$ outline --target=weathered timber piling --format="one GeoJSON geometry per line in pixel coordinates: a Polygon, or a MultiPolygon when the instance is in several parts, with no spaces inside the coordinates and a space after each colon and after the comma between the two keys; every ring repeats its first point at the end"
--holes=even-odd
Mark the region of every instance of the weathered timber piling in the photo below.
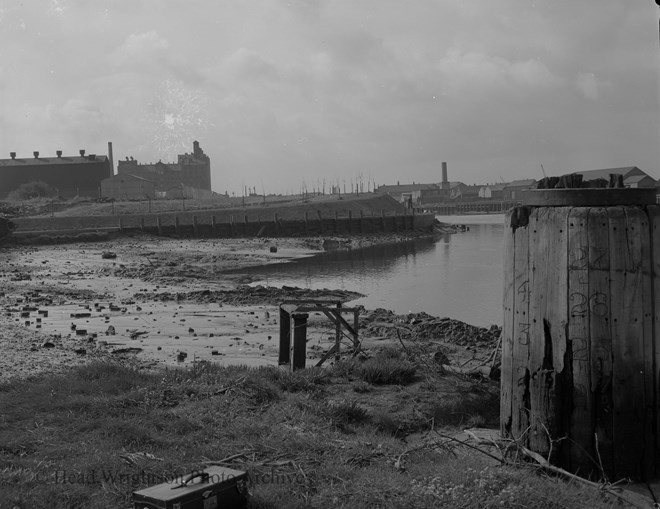
{"type": "Polygon", "coordinates": [[[291,321],[290,310],[280,305],[279,311],[280,315],[279,320],[280,329],[279,336],[279,348],[278,365],[286,365],[290,363],[291,331],[291,321]]]}
{"type": "Polygon", "coordinates": [[[291,333],[290,335],[292,339],[290,358],[291,362],[290,369],[293,371],[301,369],[305,369],[306,361],[307,322],[309,315],[306,313],[292,313],[291,333]]]}
{"type": "Polygon", "coordinates": [[[599,478],[605,475],[611,482],[624,477],[647,480],[660,474],[660,422],[659,411],[660,352],[660,206],[656,205],[654,189],[554,189],[528,191],[522,206],[512,209],[506,216],[504,311],[502,338],[501,433],[547,458],[554,464],[585,477],[599,478]]]}

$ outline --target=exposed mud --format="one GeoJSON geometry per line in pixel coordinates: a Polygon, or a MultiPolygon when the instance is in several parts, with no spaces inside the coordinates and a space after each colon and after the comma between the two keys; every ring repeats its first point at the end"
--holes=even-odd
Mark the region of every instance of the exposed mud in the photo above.
{"type": "MultiPolygon", "coordinates": [[[[237,364],[277,364],[279,328],[277,305],[286,300],[325,300],[349,302],[361,295],[339,290],[311,290],[292,287],[247,287],[245,276],[225,272],[248,266],[276,263],[312,255],[323,250],[402,240],[401,234],[340,239],[328,238],[179,240],[139,236],[98,243],[4,248],[0,250],[0,346],[4,354],[0,357],[0,381],[58,369],[95,358],[130,358],[147,365],[185,365],[198,360],[237,364]]],[[[389,310],[360,310],[360,337],[368,344],[397,341],[402,331],[410,337],[487,351],[495,347],[499,333],[498,328],[484,329],[446,318],[437,318],[423,313],[397,316],[389,310]]],[[[334,342],[335,326],[319,313],[313,313],[309,318],[308,359],[318,359],[334,342]]]]}

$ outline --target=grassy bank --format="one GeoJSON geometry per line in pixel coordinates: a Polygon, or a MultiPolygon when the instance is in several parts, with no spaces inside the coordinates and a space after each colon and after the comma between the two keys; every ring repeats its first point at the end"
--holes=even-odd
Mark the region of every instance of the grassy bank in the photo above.
{"type": "Polygon", "coordinates": [[[274,368],[219,367],[200,363],[190,370],[145,372],[129,366],[104,362],[76,368],[64,375],[51,375],[0,385],[0,507],[41,508],[129,508],[132,491],[167,480],[216,462],[250,472],[253,508],[332,507],[611,507],[600,492],[539,475],[528,467],[503,464],[445,438],[465,426],[496,426],[499,402],[496,387],[489,383],[442,373],[432,365],[416,362],[409,353],[389,347],[365,360],[345,360],[328,369],[312,369],[291,373],[274,368]]]}

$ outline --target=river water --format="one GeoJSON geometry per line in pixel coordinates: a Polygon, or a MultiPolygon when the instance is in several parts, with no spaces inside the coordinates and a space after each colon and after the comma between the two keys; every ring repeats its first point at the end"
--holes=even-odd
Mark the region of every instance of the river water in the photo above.
{"type": "Polygon", "coordinates": [[[400,244],[353,250],[328,252],[293,262],[250,269],[249,273],[260,279],[255,284],[274,286],[295,286],[313,289],[329,288],[355,291],[367,295],[349,304],[362,304],[369,309],[380,308],[391,309],[397,313],[426,312],[435,316],[455,318],[474,325],[485,326],[502,323],[504,216],[497,215],[438,216],[439,221],[469,225],[469,231],[443,236],[433,239],[421,239],[400,244]]]}

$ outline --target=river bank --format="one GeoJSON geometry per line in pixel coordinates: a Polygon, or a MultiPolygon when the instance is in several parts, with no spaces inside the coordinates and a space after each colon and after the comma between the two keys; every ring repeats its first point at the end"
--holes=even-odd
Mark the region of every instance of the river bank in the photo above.
{"type": "MultiPolygon", "coordinates": [[[[344,291],[247,286],[243,275],[225,273],[227,269],[292,260],[335,246],[399,241],[402,237],[197,240],[162,239],[142,235],[105,242],[0,249],[0,400],[5,428],[0,433],[0,470],[6,473],[0,487],[11,506],[47,507],[130,507],[133,491],[218,463],[250,473],[251,507],[362,507],[375,504],[384,507],[450,507],[458,500],[473,508],[494,500],[499,504],[545,505],[562,493],[562,507],[612,507],[602,492],[535,475],[524,463],[510,462],[497,444],[485,456],[475,452],[486,448],[473,427],[495,437],[499,410],[498,383],[489,376],[496,374],[499,327],[482,328],[424,313],[397,314],[384,309],[360,310],[361,351],[357,359],[347,355],[326,369],[287,370],[267,368],[277,365],[278,303],[286,299],[328,298],[348,302],[359,294],[344,291]]],[[[323,316],[311,313],[307,337],[308,366],[334,343],[334,327],[323,316]]]]}
{"type": "MultiPolygon", "coordinates": [[[[149,366],[183,366],[202,360],[225,364],[276,365],[279,329],[277,306],[284,299],[330,299],[345,302],[360,297],[358,293],[329,289],[247,287],[252,278],[229,271],[245,267],[284,262],[333,249],[399,242],[422,234],[407,232],[387,235],[303,238],[182,240],[139,235],[98,243],[79,243],[50,246],[14,246],[0,250],[0,283],[3,289],[1,297],[0,341],[5,352],[0,362],[0,380],[81,364],[98,357],[121,358],[130,356],[149,366]]],[[[377,337],[379,342],[396,339],[396,327],[424,321],[437,329],[428,316],[398,316],[384,310],[376,312],[364,310],[360,318],[363,337],[377,337]]],[[[333,339],[330,323],[314,315],[310,320],[308,357],[310,361],[321,356],[333,339]]],[[[466,346],[473,335],[478,347],[492,347],[498,332],[483,336],[484,329],[475,328],[466,334],[466,328],[450,321],[443,325],[447,330],[462,330],[461,335],[454,337],[426,336],[466,346]],[[485,343],[476,337],[489,337],[485,343]]]]}

